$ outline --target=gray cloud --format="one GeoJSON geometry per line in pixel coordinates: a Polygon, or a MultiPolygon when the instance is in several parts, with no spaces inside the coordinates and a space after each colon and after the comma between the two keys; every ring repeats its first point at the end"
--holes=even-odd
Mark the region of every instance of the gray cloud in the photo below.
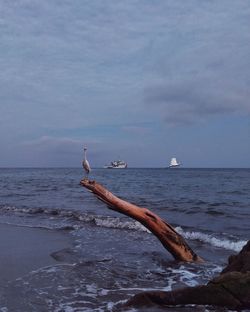
{"type": "MultiPolygon", "coordinates": [[[[18,149],[18,155],[16,165],[18,165],[21,160],[20,158],[25,157],[26,161],[26,166],[39,166],[39,164],[43,166],[53,166],[57,167],[64,166],[72,166],[74,167],[79,166],[81,169],[81,163],[83,156],[83,147],[86,146],[88,147],[90,154],[91,163],[98,163],[98,158],[100,158],[100,152],[103,148],[103,144],[100,143],[94,140],[89,140],[89,138],[84,138],[81,140],[73,139],[65,137],[42,136],[42,137],[35,139],[23,142],[17,145],[18,149]]],[[[13,151],[13,146],[11,147],[12,151],[13,151]]]]}
{"type": "MultiPolygon", "coordinates": [[[[18,155],[19,149],[23,150],[23,161],[36,155],[36,164],[47,159],[53,163],[53,157],[58,160],[64,153],[70,159],[70,151],[76,151],[72,155],[72,163],[78,162],[77,155],[82,141],[86,139],[91,147],[93,158],[100,163],[104,154],[110,157],[118,150],[125,152],[125,148],[130,151],[132,146],[138,148],[138,138],[147,130],[140,126],[148,123],[158,126],[146,132],[147,146],[154,145],[155,151],[162,146],[162,120],[174,125],[192,124],[210,117],[249,113],[250,55],[250,9],[248,1],[240,0],[203,1],[197,0],[184,1],[174,0],[151,2],[147,0],[109,1],[80,1],[20,0],[8,1],[0,0],[0,96],[0,139],[5,165],[9,159],[7,151],[13,155],[18,155]],[[101,126],[109,125],[111,130],[106,134],[101,126]],[[19,142],[30,142],[21,146],[19,142]],[[31,142],[35,138],[41,138],[36,141],[31,142]]],[[[146,144],[140,139],[140,144],[146,144]]]]}
{"type": "Polygon", "coordinates": [[[194,123],[198,121],[205,120],[211,116],[233,114],[240,114],[242,115],[250,113],[250,102],[249,104],[250,92],[248,89],[242,90],[236,90],[231,86],[225,86],[220,84],[215,81],[203,81],[199,80],[185,83],[171,83],[159,86],[151,87],[146,90],[146,99],[147,107],[152,107],[160,112],[166,122],[173,125],[194,123]]]}
{"type": "Polygon", "coordinates": [[[247,30],[250,25],[250,8],[245,6],[246,2],[230,2],[232,5],[222,5],[229,2],[214,2],[198,5],[193,11],[183,15],[182,25],[176,26],[173,36],[166,34],[165,41],[156,48],[162,50],[155,62],[155,71],[151,81],[145,88],[145,100],[146,108],[151,111],[150,107],[169,124],[189,124],[215,116],[238,114],[242,115],[250,113],[249,91],[250,73],[247,69],[250,65],[250,34],[247,30]]]}
{"type": "Polygon", "coordinates": [[[53,152],[60,153],[70,153],[68,152],[74,153],[82,147],[83,145],[82,141],[78,140],[74,140],[69,138],[58,138],[46,136],[41,137],[41,138],[24,142],[19,145],[21,146],[28,149],[32,149],[33,151],[42,152],[49,150],[53,152]]]}
{"type": "Polygon", "coordinates": [[[143,135],[143,136],[149,133],[150,131],[150,129],[148,127],[135,125],[133,126],[134,125],[131,125],[127,126],[123,126],[122,129],[123,131],[132,135],[143,135]]]}

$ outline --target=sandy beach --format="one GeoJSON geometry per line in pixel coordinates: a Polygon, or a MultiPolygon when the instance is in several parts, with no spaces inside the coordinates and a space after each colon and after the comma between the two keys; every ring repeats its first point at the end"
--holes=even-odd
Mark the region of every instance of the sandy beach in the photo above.
{"type": "Polygon", "coordinates": [[[58,263],[50,254],[54,252],[70,246],[70,240],[68,235],[63,231],[51,230],[36,228],[31,228],[20,226],[1,224],[0,227],[0,273],[1,278],[0,287],[6,285],[6,282],[13,280],[39,268],[51,265],[58,263]]]}

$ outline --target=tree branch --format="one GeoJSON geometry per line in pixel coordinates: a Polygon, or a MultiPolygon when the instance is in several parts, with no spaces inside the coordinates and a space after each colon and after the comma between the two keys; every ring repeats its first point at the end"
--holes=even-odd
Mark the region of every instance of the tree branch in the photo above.
{"type": "Polygon", "coordinates": [[[136,220],[142,224],[148,229],[159,239],[162,244],[172,255],[176,260],[191,262],[202,262],[203,260],[194,252],[181,235],[177,233],[173,227],[163,220],[157,215],[145,208],[141,208],[137,206],[119,198],[114,195],[101,185],[94,181],[91,181],[87,179],[82,179],[80,184],[92,192],[111,209],[121,213],[130,217],[136,220]]]}

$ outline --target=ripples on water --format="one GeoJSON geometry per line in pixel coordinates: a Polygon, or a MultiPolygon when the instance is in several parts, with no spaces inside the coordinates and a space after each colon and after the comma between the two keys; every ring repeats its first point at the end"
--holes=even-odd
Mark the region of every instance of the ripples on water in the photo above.
{"type": "MultiPolygon", "coordinates": [[[[0,222],[25,226],[64,230],[75,241],[71,249],[53,252],[52,256],[58,261],[58,265],[42,268],[8,284],[3,291],[1,311],[111,311],[117,303],[142,290],[173,289],[186,285],[190,286],[205,283],[222,269],[230,253],[239,251],[249,238],[249,228],[250,212],[249,208],[250,170],[236,169],[181,169],[173,170],[161,169],[93,170],[91,177],[101,183],[114,193],[124,199],[143,207],[147,207],[175,226],[177,231],[186,238],[193,249],[208,261],[204,264],[188,264],[175,262],[150,232],[137,222],[110,210],[79,185],[82,175],[81,169],[0,169],[0,222]]],[[[183,311],[189,311],[187,306],[183,311]]]]}

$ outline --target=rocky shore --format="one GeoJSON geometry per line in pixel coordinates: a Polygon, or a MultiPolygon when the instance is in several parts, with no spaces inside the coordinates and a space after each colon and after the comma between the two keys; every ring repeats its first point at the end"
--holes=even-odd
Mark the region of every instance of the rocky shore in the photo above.
{"type": "Polygon", "coordinates": [[[238,254],[230,256],[228,260],[228,264],[221,273],[220,275],[213,279],[206,285],[191,287],[187,287],[180,289],[166,292],[162,291],[143,292],[136,295],[129,300],[123,307],[132,307],[155,306],[157,305],[164,306],[193,304],[217,306],[240,310],[250,308],[250,241],[249,241],[238,254]]]}

